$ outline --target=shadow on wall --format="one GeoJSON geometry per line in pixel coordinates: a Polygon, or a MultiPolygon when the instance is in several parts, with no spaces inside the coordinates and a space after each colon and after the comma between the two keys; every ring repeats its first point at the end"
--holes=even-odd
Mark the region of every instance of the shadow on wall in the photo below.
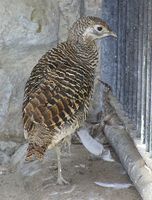
{"type": "MultiPolygon", "coordinates": [[[[110,38],[106,38],[102,41],[101,50],[101,65],[102,69],[101,74],[102,80],[106,82],[110,85],[111,85],[114,92],[115,94],[116,88],[116,75],[117,57],[117,39],[110,38]]],[[[107,21],[107,22],[112,29],[117,35],[118,31],[118,20],[118,0],[109,1],[105,0],[103,0],[102,3],[101,18],[103,18],[103,20],[107,21]]]]}

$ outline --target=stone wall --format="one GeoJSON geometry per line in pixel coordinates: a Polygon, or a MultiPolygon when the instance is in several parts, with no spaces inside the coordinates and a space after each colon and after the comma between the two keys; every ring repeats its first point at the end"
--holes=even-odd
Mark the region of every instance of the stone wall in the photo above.
{"type": "Polygon", "coordinates": [[[21,109],[24,86],[31,70],[41,56],[49,49],[56,45],[57,43],[66,39],[68,30],[74,21],[83,15],[93,15],[98,16],[101,12],[101,6],[102,0],[56,0],[58,1],[52,0],[7,0],[3,1],[0,1],[0,70],[0,141],[0,163],[7,163],[12,155],[20,145],[20,144],[25,142],[23,136],[23,131],[21,117],[21,109]]]}

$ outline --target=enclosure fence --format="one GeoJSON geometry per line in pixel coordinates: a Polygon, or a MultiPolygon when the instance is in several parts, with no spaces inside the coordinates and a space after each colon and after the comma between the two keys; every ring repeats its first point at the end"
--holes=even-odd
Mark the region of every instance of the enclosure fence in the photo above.
{"type": "Polygon", "coordinates": [[[146,150],[152,155],[152,0],[115,0],[111,1],[103,0],[102,18],[106,20],[110,25],[111,28],[117,32],[118,37],[117,40],[106,40],[102,42],[102,53],[101,57],[102,63],[102,79],[110,84],[113,88],[114,93],[117,98],[123,106],[123,108],[136,126],[137,130],[137,137],[141,139],[141,142],[146,145],[146,150]]]}
{"type": "Polygon", "coordinates": [[[116,3],[118,3],[117,29],[118,33],[117,48],[117,61],[115,73],[116,78],[115,83],[115,88],[114,88],[116,96],[123,106],[124,109],[130,118],[136,126],[137,130],[137,137],[140,137],[142,142],[146,145],[146,149],[152,157],[152,0],[120,0],[116,3]]]}

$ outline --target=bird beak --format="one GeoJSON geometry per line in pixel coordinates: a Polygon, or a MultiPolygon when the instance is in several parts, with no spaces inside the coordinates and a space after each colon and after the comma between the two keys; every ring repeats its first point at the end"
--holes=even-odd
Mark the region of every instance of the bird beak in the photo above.
{"type": "Polygon", "coordinates": [[[111,31],[109,31],[109,36],[112,36],[117,38],[117,37],[116,33],[115,33],[111,31]]]}

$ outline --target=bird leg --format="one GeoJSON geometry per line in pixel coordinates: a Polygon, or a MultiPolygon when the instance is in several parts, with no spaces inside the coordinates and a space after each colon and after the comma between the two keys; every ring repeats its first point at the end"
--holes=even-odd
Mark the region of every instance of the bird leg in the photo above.
{"type": "Polygon", "coordinates": [[[61,160],[60,158],[61,154],[60,150],[60,146],[57,146],[56,149],[57,156],[58,168],[58,173],[57,184],[61,185],[65,184],[69,184],[69,182],[65,180],[62,176],[61,160]]]}
{"type": "Polygon", "coordinates": [[[64,139],[63,143],[65,144],[66,151],[70,157],[71,155],[71,135],[67,135],[64,139]]]}

